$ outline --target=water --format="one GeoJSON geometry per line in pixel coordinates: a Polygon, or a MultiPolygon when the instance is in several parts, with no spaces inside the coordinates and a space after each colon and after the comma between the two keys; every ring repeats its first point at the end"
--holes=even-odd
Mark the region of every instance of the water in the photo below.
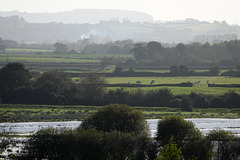
{"type": "MultiPolygon", "coordinates": [[[[35,122],[13,123],[0,123],[0,133],[3,132],[12,132],[12,134],[23,135],[27,135],[32,134],[41,129],[49,127],[73,129],[78,127],[81,123],[80,121],[69,121],[67,122],[35,122]]],[[[240,136],[240,119],[206,119],[196,118],[198,119],[192,118],[194,119],[186,119],[184,120],[192,121],[195,125],[195,127],[199,129],[203,134],[208,134],[211,130],[216,129],[223,129],[223,130],[231,132],[239,136],[240,136]]],[[[159,120],[160,119],[148,119],[147,122],[148,123],[152,138],[153,137],[154,137],[156,133],[157,129],[157,124],[159,120]]],[[[22,146],[21,142],[14,147],[10,144],[7,149],[5,151],[0,154],[0,155],[5,156],[9,155],[8,149],[11,149],[12,153],[17,154],[19,150],[20,152],[22,147],[22,146]]],[[[26,138],[17,138],[19,142],[19,140],[26,140],[26,138]]]]}
{"type": "MultiPolygon", "coordinates": [[[[0,132],[11,132],[15,134],[31,134],[43,128],[49,127],[73,129],[78,127],[81,123],[80,121],[70,121],[66,122],[33,122],[13,123],[0,123],[0,132]]],[[[200,131],[204,134],[208,134],[211,130],[216,129],[221,129],[232,132],[237,135],[240,136],[240,119],[209,119],[197,118],[194,118],[190,119],[184,119],[190,121],[191,121],[195,124],[196,128],[200,129],[200,131]]],[[[147,120],[151,133],[151,135],[154,136],[156,132],[157,128],[157,124],[159,120],[160,119],[149,119],[147,120]]]]}

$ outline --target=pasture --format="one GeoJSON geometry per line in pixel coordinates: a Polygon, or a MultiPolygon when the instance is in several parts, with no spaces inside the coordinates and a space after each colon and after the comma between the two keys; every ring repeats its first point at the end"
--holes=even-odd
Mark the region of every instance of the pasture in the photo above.
{"type": "MultiPolygon", "coordinates": [[[[206,87],[208,79],[209,83],[220,84],[239,84],[240,82],[240,78],[228,77],[215,76],[211,77],[199,76],[197,77],[107,77],[106,80],[109,84],[128,84],[128,83],[132,84],[136,84],[136,81],[141,81],[142,83],[140,84],[144,84],[149,85],[152,80],[156,80],[155,81],[154,85],[161,84],[177,84],[190,82],[193,83],[197,81],[201,81],[200,85],[201,84],[206,84],[202,87],[185,87],[169,86],[165,86],[139,87],[134,87],[136,88],[130,87],[124,87],[124,89],[129,91],[132,92],[139,90],[137,89],[141,89],[144,91],[159,89],[163,89],[167,88],[168,89],[175,95],[189,94],[192,92],[204,94],[217,95],[222,95],[227,92],[231,91],[235,91],[236,93],[240,94],[240,88],[228,87],[206,87]]],[[[109,87],[108,90],[110,89],[114,90],[120,87],[109,87]]]]}
{"type": "MultiPolygon", "coordinates": [[[[234,91],[238,94],[240,94],[240,88],[235,88],[217,87],[179,87],[167,86],[164,86],[160,87],[128,87],[123,87],[124,90],[131,92],[135,92],[139,89],[144,90],[142,91],[146,92],[150,90],[162,89],[166,89],[166,88],[170,90],[174,95],[188,95],[192,92],[196,93],[212,95],[222,95],[230,91],[234,91]]],[[[108,90],[115,90],[121,87],[108,87],[107,91],[108,90]]]]}
{"type": "MultiPolygon", "coordinates": [[[[20,62],[24,64],[31,71],[35,72],[39,71],[41,72],[54,69],[59,69],[64,71],[68,73],[73,73],[75,74],[84,72],[95,71],[99,73],[113,73],[115,65],[110,65],[103,70],[101,70],[100,62],[102,58],[107,57],[124,58],[122,59],[133,57],[132,54],[71,54],[51,54],[52,50],[28,49],[7,49],[10,55],[4,54],[0,54],[0,66],[4,66],[7,62],[20,62]]],[[[141,81],[141,84],[149,85],[152,80],[155,81],[154,85],[163,84],[177,84],[190,82],[193,83],[200,80],[200,84],[207,85],[207,81],[210,84],[240,84],[240,78],[217,76],[213,76],[209,77],[205,76],[191,76],[183,77],[177,76],[179,77],[107,77],[105,78],[108,84],[136,84],[137,81],[141,81]]],[[[172,93],[177,95],[182,94],[189,94],[192,92],[207,94],[221,95],[231,90],[235,91],[236,93],[240,94],[240,88],[224,87],[181,87],[165,86],[157,87],[142,87],[144,91],[155,89],[164,88],[170,89],[172,93]]],[[[136,66],[135,72],[156,72],[160,73],[169,72],[169,70],[167,67],[141,66],[136,66]]],[[[202,68],[195,67],[195,71],[198,72],[207,71],[202,68]]],[[[141,87],[139,87],[133,88],[134,87],[124,88],[130,91],[134,91],[141,87]]],[[[71,77],[74,80],[80,77],[71,77]]],[[[114,89],[117,87],[111,87],[107,89],[114,89]]]]}
{"type": "Polygon", "coordinates": [[[33,53],[42,52],[49,53],[47,52],[52,52],[53,50],[38,49],[33,49],[23,48],[25,49],[21,48],[8,48],[7,47],[6,52],[13,53],[33,53]]]}
{"type": "Polygon", "coordinates": [[[127,83],[129,82],[133,84],[134,83],[135,85],[136,81],[141,81],[143,85],[144,84],[151,84],[149,83],[153,80],[155,80],[155,84],[167,84],[186,83],[189,81],[189,82],[193,83],[197,81],[201,81],[200,85],[201,84],[207,84],[207,81],[209,81],[209,83],[220,84],[239,84],[240,82],[240,78],[231,77],[213,76],[208,77],[206,76],[188,76],[184,77],[107,77],[105,78],[109,84],[123,83],[127,83]]]}

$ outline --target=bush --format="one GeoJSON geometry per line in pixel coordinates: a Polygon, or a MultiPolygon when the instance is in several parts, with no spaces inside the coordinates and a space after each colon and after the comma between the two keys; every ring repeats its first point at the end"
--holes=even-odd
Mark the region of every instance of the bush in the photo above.
{"type": "Polygon", "coordinates": [[[201,138],[202,136],[200,131],[194,126],[193,122],[187,121],[182,118],[183,117],[177,116],[168,116],[170,117],[166,117],[161,120],[159,120],[157,128],[157,135],[156,139],[161,142],[161,144],[165,145],[169,143],[171,137],[173,137],[173,141],[177,143],[178,147],[181,147],[184,141],[188,141],[189,139],[196,138],[201,138]]]}
{"type": "Polygon", "coordinates": [[[107,134],[101,131],[94,129],[87,129],[87,130],[80,128],[76,130],[70,130],[60,129],[49,128],[38,131],[28,142],[28,144],[25,150],[27,152],[20,159],[35,159],[39,160],[43,159],[60,160],[72,159],[85,160],[97,160],[95,159],[104,160],[111,160],[134,159],[139,159],[137,160],[145,159],[147,156],[145,152],[145,144],[147,144],[147,140],[144,136],[131,133],[126,133],[114,131],[110,132],[107,134]]]}
{"type": "Polygon", "coordinates": [[[213,98],[210,102],[210,107],[213,108],[223,108],[225,105],[222,99],[218,97],[213,98]]]}
{"type": "Polygon", "coordinates": [[[143,114],[139,111],[135,110],[132,108],[126,105],[114,104],[103,107],[97,111],[99,112],[94,113],[84,120],[83,120],[81,125],[80,127],[85,129],[94,128],[106,132],[117,131],[119,132],[130,133],[132,132],[138,134],[144,134],[148,133],[148,129],[146,120],[143,114]]]}
{"type": "Polygon", "coordinates": [[[183,111],[192,112],[193,110],[192,106],[192,102],[191,98],[187,97],[189,96],[185,96],[182,98],[181,105],[181,110],[183,111]]]}
{"type": "Polygon", "coordinates": [[[229,159],[239,159],[240,157],[240,153],[239,149],[240,145],[240,139],[231,133],[228,132],[220,129],[216,129],[218,130],[213,130],[205,137],[215,146],[216,150],[216,154],[215,152],[216,159],[226,160],[229,159]]]}
{"type": "Polygon", "coordinates": [[[173,141],[177,144],[176,148],[181,148],[184,159],[190,159],[195,158],[204,160],[209,158],[212,155],[208,154],[211,152],[211,145],[209,145],[208,141],[205,141],[202,136],[201,132],[197,129],[195,128],[193,122],[187,121],[182,118],[183,117],[177,116],[168,116],[170,117],[166,117],[162,120],[159,120],[158,125],[157,132],[157,136],[156,138],[159,143],[163,146],[167,145],[169,142],[173,141]]]}

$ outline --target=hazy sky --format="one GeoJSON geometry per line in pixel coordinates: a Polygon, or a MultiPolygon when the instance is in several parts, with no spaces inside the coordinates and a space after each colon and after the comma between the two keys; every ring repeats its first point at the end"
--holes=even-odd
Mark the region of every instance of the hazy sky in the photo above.
{"type": "Polygon", "coordinates": [[[66,11],[76,9],[118,9],[140,11],[144,12],[153,16],[154,20],[161,20],[165,21],[172,20],[183,20],[187,18],[192,18],[197,19],[203,21],[208,21],[212,22],[213,20],[222,21],[226,20],[230,24],[240,24],[240,0],[0,0],[0,10],[5,11],[16,10],[28,12],[51,12],[66,11]]]}

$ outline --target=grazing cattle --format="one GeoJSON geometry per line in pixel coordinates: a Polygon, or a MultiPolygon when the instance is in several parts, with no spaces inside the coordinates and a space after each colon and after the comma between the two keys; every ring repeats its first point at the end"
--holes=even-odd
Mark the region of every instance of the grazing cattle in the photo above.
{"type": "Polygon", "coordinates": [[[140,81],[135,82],[138,84],[139,84],[143,83],[140,81]]]}
{"type": "Polygon", "coordinates": [[[150,83],[150,85],[154,84],[155,82],[155,80],[152,80],[150,83]]]}
{"type": "Polygon", "coordinates": [[[197,81],[195,82],[194,83],[194,84],[198,84],[202,81],[197,81]]]}

